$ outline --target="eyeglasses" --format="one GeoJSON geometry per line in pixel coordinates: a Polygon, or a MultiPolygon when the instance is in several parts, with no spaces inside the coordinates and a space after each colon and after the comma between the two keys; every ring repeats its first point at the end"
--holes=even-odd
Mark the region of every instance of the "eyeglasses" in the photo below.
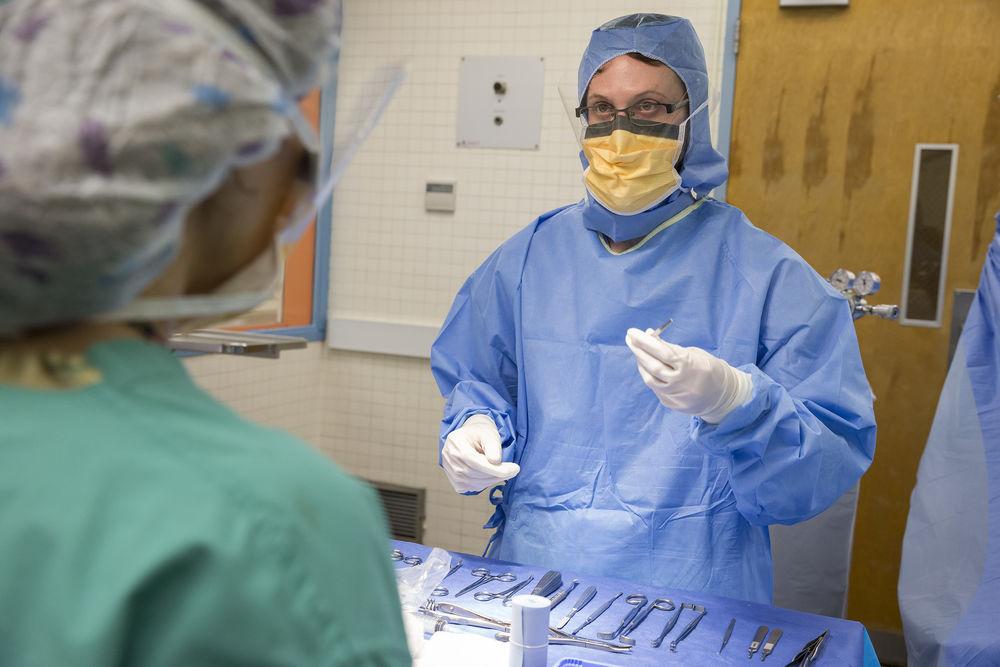
{"type": "Polygon", "coordinates": [[[669,116],[678,110],[690,106],[687,98],[675,103],[664,103],[648,99],[641,100],[627,107],[619,109],[605,100],[589,106],[581,106],[575,109],[575,113],[584,125],[589,125],[612,122],[621,113],[625,113],[632,122],[638,125],[649,125],[665,123],[669,120],[669,116]]]}

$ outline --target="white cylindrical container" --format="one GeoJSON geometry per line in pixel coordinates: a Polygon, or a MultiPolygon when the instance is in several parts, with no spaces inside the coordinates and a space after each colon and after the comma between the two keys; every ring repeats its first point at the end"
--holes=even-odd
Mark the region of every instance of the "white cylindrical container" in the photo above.
{"type": "Polygon", "coordinates": [[[510,636],[510,648],[509,667],[545,667],[547,659],[550,601],[547,597],[535,595],[517,595],[511,601],[512,617],[510,636]]]}

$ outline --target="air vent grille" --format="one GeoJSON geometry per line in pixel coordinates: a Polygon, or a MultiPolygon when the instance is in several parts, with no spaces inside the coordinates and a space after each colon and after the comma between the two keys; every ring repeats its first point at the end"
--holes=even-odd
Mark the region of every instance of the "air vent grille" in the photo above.
{"type": "Polygon", "coordinates": [[[369,481],[379,494],[393,539],[421,543],[423,536],[424,523],[426,516],[425,507],[426,489],[417,488],[373,481],[369,481]]]}

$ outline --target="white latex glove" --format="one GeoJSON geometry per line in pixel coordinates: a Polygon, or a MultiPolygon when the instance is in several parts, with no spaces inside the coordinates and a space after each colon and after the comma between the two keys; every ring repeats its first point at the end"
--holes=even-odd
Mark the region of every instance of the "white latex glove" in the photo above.
{"type": "Polygon", "coordinates": [[[486,415],[478,414],[468,418],[463,425],[449,434],[441,453],[443,469],[455,490],[460,493],[477,492],[511,478],[518,474],[520,469],[518,465],[511,462],[501,462],[502,442],[493,419],[486,415]]]}
{"type": "Polygon", "coordinates": [[[725,361],[697,347],[683,347],[665,341],[654,335],[652,328],[644,331],[633,328],[627,331],[626,343],[636,357],[639,372],[644,382],[656,395],[662,404],[675,411],[697,416],[710,423],[718,423],[734,409],[742,405],[750,398],[752,391],[752,380],[749,374],[733,367],[725,361]]]}

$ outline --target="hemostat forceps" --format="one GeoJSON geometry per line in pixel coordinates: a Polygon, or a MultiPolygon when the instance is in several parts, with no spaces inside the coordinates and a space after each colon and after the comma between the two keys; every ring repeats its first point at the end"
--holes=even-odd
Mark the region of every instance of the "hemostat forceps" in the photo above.
{"type": "Polygon", "coordinates": [[[511,582],[516,581],[517,577],[512,572],[507,572],[500,574],[493,574],[488,569],[480,567],[472,570],[472,574],[479,577],[479,579],[461,590],[455,595],[456,598],[486,583],[494,581],[511,582]]]}

